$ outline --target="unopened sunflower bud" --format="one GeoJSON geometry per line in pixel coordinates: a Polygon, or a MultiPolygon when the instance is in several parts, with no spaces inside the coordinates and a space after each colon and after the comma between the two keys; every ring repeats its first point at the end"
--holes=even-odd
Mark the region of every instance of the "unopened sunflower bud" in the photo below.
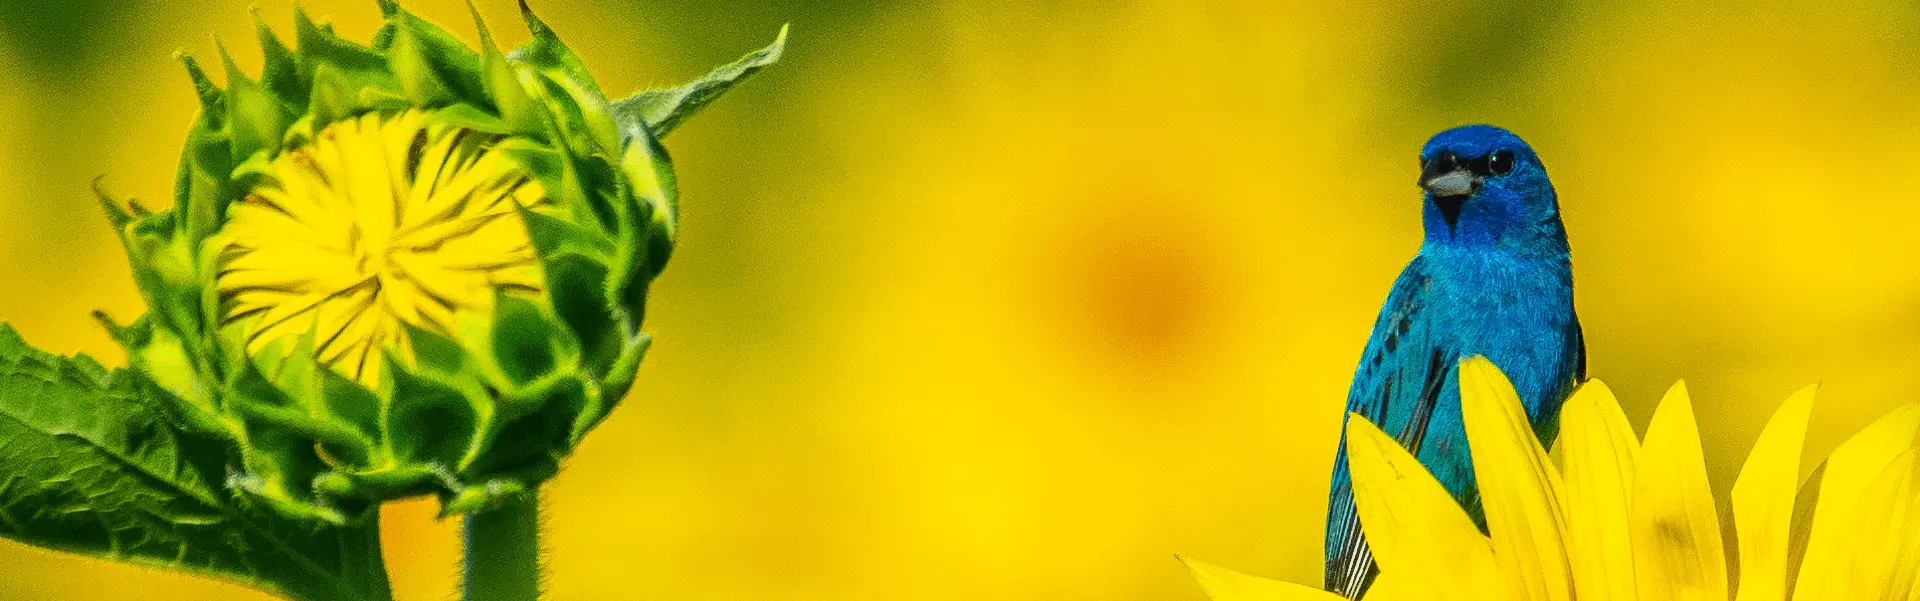
{"type": "MultiPolygon", "coordinates": [[[[266,58],[263,77],[251,80],[225,59],[229,85],[218,89],[191,58],[183,58],[203,105],[181,161],[173,209],[156,213],[108,207],[152,311],[129,327],[113,329],[137,370],[172,399],[183,424],[232,440],[243,456],[230,481],[236,488],[290,515],[340,522],[387,500],[426,493],[440,495],[445,513],[462,513],[540,483],[626,393],[651,338],[640,330],[647,290],[673,246],[676,193],[670,161],[655,137],[699,105],[639,106],[671,95],[650,92],[616,103],[605,99],[578,59],[522,5],[533,41],[507,55],[495,47],[483,24],[477,51],[390,2],[381,2],[388,18],[370,47],[344,40],[296,9],[296,52],[259,27],[266,58]]],[[[744,70],[702,83],[713,93],[776,59],[785,35],[744,70]]]]}

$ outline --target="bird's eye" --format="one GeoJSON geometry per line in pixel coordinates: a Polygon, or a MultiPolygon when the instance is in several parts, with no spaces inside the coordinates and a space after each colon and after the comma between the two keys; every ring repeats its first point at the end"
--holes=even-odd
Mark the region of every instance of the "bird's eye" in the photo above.
{"type": "Polygon", "coordinates": [[[1494,175],[1504,175],[1510,172],[1514,165],[1514,157],[1512,153],[1508,151],[1497,151],[1490,156],[1488,163],[1489,171],[1494,175]]]}

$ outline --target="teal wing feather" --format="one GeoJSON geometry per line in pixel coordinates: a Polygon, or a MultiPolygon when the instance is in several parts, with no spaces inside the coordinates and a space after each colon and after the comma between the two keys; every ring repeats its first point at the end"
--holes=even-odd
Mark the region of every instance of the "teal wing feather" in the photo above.
{"type": "MultiPolygon", "coordinates": [[[[1438,401],[1452,374],[1458,351],[1433,324],[1427,309],[1433,283],[1417,256],[1400,274],[1375,324],[1349,392],[1347,411],[1365,416],[1418,455],[1438,401]]],[[[1353,498],[1344,427],[1330,490],[1326,543],[1325,589],[1353,599],[1360,597],[1377,573],[1370,548],[1362,535],[1353,498]]]]}

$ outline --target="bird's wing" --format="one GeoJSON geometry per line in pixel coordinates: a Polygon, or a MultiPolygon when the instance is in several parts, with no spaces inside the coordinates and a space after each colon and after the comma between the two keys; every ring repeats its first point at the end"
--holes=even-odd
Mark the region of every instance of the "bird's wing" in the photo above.
{"type": "MultiPolygon", "coordinates": [[[[1402,271],[1379,315],[1350,389],[1346,411],[1363,415],[1417,455],[1426,434],[1427,427],[1458,352],[1440,333],[1427,313],[1431,282],[1418,256],[1402,271]]],[[[1372,553],[1363,537],[1353,499],[1344,427],[1330,491],[1326,544],[1326,589],[1356,600],[1371,583],[1375,571],[1372,553]]]]}

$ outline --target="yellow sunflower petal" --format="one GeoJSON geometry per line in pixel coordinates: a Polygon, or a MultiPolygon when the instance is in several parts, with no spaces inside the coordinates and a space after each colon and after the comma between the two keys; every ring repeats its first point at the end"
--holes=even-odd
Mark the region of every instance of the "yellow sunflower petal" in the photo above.
{"type": "Polygon", "coordinates": [[[1361,601],[1422,601],[1431,597],[1416,589],[1406,586],[1404,581],[1382,571],[1376,578],[1363,597],[1361,601]]]}
{"type": "Polygon", "coordinates": [[[1460,362],[1459,377],[1464,422],[1471,449],[1472,461],[1496,557],[1501,569],[1515,579],[1524,598],[1539,601],[1568,601],[1572,592],[1564,540],[1565,520],[1559,497],[1560,477],[1540,444],[1521,401],[1508,379],[1487,358],[1476,356],[1460,362]]]}
{"type": "Polygon", "coordinates": [[[1852,437],[1829,456],[1815,509],[1812,530],[1795,587],[1794,600],[1801,601],[1848,598],[1852,590],[1847,566],[1851,547],[1860,539],[1852,518],[1863,495],[1895,459],[1913,446],[1916,432],[1920,432],[1920,404],[1908,404],[1897,409],[1852,437]]]}
{"type": "Polygon", "coordinates": [[[1631,539],[1629,535],[1629,513],[1639,442],[1611,390],[1600,380],[1590,380],[1577,389],[1563,407],[1559,443],[1564,454],[1568,557],[1578,598],[1632,601],[1637,598],[1631,539]]]}
{"type": "Polygon", "coordinates": [[[1910,474],[1906,481],[1907,487],[1903,494],[1906,505],[1895,526],[1887,529],[1892,541],[1898,541],[1893,547],[1893,554],[1887,560],[1885,571],[1890,575],[1883,597],[1888,599],[1914,601],[1920,599],[1920,448],[1909,451],[1906,468],[1910,474]]]}
{"type": "Polygon", "coordinates": [[[1738,539],[1740,574],[1737,601],[1780,601],[1785,599],[1788,549],[1791,519],[1799,485],[1799,464],[1808,422],[1817,386],[1809,386],[1794,394],[1776,411],[1759,436],[1732,490],[1731,499],[1738,539]]]}
{"type": "Polygon", "coordinates": [[[1909,479],[1909,504],[1905,521],[1896,534],[1902,542],[1898,553],[1892,560],[1891,569],[1894,575],[1891,579],[1885,597],[1892,600],[1920,601],[1920,453],[1916,453],[1916,462],[1912,467],[1914,476],[1909,479]],[[1904,598],[1900,591],[1905,591],[1904,598]]]}
{"type": "Polygon", "coordinates": [[[1667,394],[1655,412],[1642,445],[1634,481],[1634,494],[1630,517],[1640,601],[1725,601],[1728,597],[1726,569],[1719,524],[1707,478],[1696,424],[1684,383],[1677,383],[1667,394]]]}
{"type": "Polygon", "coordinates": [[[1482,601],[1508,599],[1507,583],[1498,570],[1489,541],[1480,532],[1462,508],[1417,459],[1365,417],[1350,413],[1347,429],[1349,463],[1352,470],[1355,501],[1362,527],[1383,573],[1393,572],[1407,589],[1423,591],[1440,600],[1482,601]]]}
{"type": "Polygon", "coordinates": [[[1853,523],[1849,530],[1857,533],[1857,538],[1846,547],[1845,579],[1851,586],[1846,599],[1904,599],[1911,588],[1909,571],[1914,567],[1911,563],[1901,565],[1898,558],[1907,539],[1913,498],[1911,494],[1914,471],[1914,449],[1908,448],[1888,464],[1874,482],[1865,489],[1850,513],[1853,523]],[[1898,595],[1889,594],[1899,585],[1898,595]]]}
{"type": "Polygon", "coordinates": [[[1183,556],[1175,556],[1188,567],[1194,578],[1212,601],[1346,601],[1342,596],[1308,586],[1247,574],[1183,556]]]}

